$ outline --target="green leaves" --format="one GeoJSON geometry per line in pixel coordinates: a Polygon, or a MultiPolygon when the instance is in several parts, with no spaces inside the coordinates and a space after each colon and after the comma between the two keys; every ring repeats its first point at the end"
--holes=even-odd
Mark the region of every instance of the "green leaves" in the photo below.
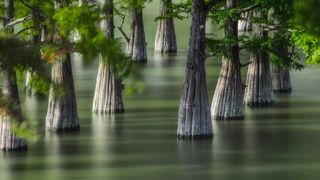
{"type": "Polygon", "coordinates": [[[307,34],[305,31],[301,30],[296,30],[292,32],[292,40],[298,47],[302,49],[306,57],[307,61],[307,63],[313,64],[317,64],[320,63],[320,39],[311,35],[307,34]]]}

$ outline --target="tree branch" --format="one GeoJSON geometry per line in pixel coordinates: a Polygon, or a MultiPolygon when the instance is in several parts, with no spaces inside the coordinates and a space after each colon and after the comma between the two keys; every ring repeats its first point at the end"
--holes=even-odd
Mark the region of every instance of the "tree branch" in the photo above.
{"type": "Polygon", "coordinates": [[[210,0],[207,4],[206,2],[205,9],[206,13],[207,13],[215,6],[219,3],[221,2],[218,0],[210,0]]]}
{"type": "Polygon", "coordinates": [[[7,24],[5,24],[7,25],[3,27],[5,28],[11,27],[17,24],[22,23],[26,21],[31,19],[32,17],[32,15],[31,15],[18,19],[11,21],[7,24]]]}
{"type": "Polygon", "coordinates": [[[121,25],[117,27],[121,33],[124,37],[127,42],[128,44],[130,40],[130,39],[127,35],[123,30],[124,20],[125,22],[126,12],[125,14],[121,14],[119,13],[120,18],[121,16],[122,22],[121,20],[121,25]]]}
{"type": "Polygon", "coordinates": [[[24,0],[20,0],[21,3],[28,8],[32,10],[34,10],[34,8],[30,5],[27,4],[24,0]]]}
{"type": "Polygon", "coordinates": [[[244,64],[241,64],[241,67],[245,67],[251,64],[252,63],[254,62],[252,61],[250,61],[244,64]]]}
{"type": "Polygon", "coordinates": [[[30,29],[37,28],[34,26],[30,26],[21,30],[16,33],[15,32],[15,36],[17,36],[22,33],[30,29]]]}
{"type": "Polygon", "coordinates": [[[256,3],[252,5],[239,10],[238,9],[238,14],[242,14],[243,13],[251,10],[261,5],[258,1],[257,3],[256,3]]]}

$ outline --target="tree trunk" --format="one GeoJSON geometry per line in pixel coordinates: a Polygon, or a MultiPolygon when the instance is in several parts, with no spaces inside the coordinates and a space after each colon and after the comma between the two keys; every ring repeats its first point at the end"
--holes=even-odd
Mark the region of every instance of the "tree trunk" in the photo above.
{"type": "Polygon", "coordinates": [[[192,24],[190,30],[190,34],[188,54],[186,66],[186,70],[185,79],[183,90],[180,101],[179,113],[178,120],[178,128],[177,133],[178,137],[183,138],[212,137],[213,133],[212,124],[208,99],[207,87],[206,83],[205,62],[205,34],[206,16],[207,14],[204,0],[198,0],[192,2],[192,24]]]}
{"type": "Polygon", "coordinates": [[[56,131],[78,131],[80,128],[77,109],[76,98],[74,88],[73,76],[72,73],[71,58],[69,52],[65,55],[61,55],[61,59],[57,60],[57,62],[53,65],[52,70],[51,79],[52,77],[52,86],[50,90],[49,98],[48,107],[46,118],[46,126],[47,130],[56,131]],[[61,85],[62,92],[57,92],[61,85]],[[53,86],[57,85],[58,87],[53,86]]]}
{"type": "MultiPolygon", "coordinates": [[[[256,52],[251,52],[250,59],[251,63],[248,68],[247,78],[246,82],[248,87],[246,88],[244,102],[249,106],[266,106],[271,104],[274,102],[274,98],[272,86],[272,81],[269,62],[269,56],[267,51],[264,50],[256,52]]],[[[264,30],[263,26],[258,24],[254,24],[253,29],[253,38],[259,40],[266,40],[268,37],[268,32],[264,30]]],[[[266,16],[263,16],[259,10],[254,13],[257,19],[266,18],[266,16]]]]}
{"type": "Polygon", "coordinates": [[[240,15],[243,18],[248,20],[239,20],[238,25],[238,30],[241,31],[245,32],[252,31],[252,23],[248,21],[252,18],[253,14],[253,11],[252,10],[250,11],[245,12],[240,15]]]}
{"type": "MultiPolygon", "coordinates": [[[[99,65],[95,91],[93,103],[93,112],[108,113],[120,113],[124,112],[124,106],[122,96],[122,81],[116,75],[116,71],[115,66],[111,64],[109,65],[105,64],[101,59],[99,65]]],[[[113,7],[113,0],[103,0],[101,4],[103,8],[107,2],[107,9],[104,15],[106,15],[107,19],[101,22],[101,27],[107,37],[114,38],[114,30],[113,7]]]]}
{"type": "Polygon", "coordinates": [[[142,7],[140,7],[134,6],[132,10],[132,15],[133,21],[131,27],[131,32],[129,37],[129,41],[127,47],[127,53],[131,58],[133,61],[142,62],[146,62],[147,60],[147,53],[145,35],[144,29],[143,18],[142,7]]]}
{"type": "MultiPolygon", "coordinates": [[[[222,62],[222,66],[220,74],[215,91],[212,102],[212,106],[211,108],[213,117],[218,120],[244,119],[244,108],[243,103],[244,89],[245,87],[241,79],[241,66],[239,56],[239,46],[237,42],[232,45],[228,45],[227,49],[229,56],[224,56],[222,62]]],[[[226,37],[238,38],[238,30],[237,28],[238,22],[233,20],[229,18],[226,23],[225,34],[226,37]]],[[[237,0],[227,0],[227,9],[236,7],[237,0]]]]}
{"type": "MultiPolygon", "coordinates": [[[[177,51],[176,37],[174,23],[173,17],[169,17],[169,18],[162,19],[158,22],[158,26],[156,34],[155,43],[155,52],[158,53],[164,54],[165,53],[176,53],[177,51]]],[[[169,13],[170,9],[169,9],[172,4],[172,0],[167,0],[165,1],[160,1],[160,15],[163,16],[169,13]]]]}
{"type": "MultiPolygon", "coordinates": [[[[274,64],[272,67],[272,75],[273,91],[279,93],[291,93],[292,89],[290,76],[290,72],[288,68],[284,68],[279,66],[279,65],[274,64]]],[[[281,40],[280,42],[276,44],[273,48],[277,53],[278,54],[285,59],[289,59],[288,42],[285,41],[287,40],[281,40]]],[[[275,38],[280,37],[277,39],[283,39],[284,36],[286,36],[288,30],[286,29],[283,29],[275,31],[275,38]]],[[[275,24],[281,25],[280,18],[277,18],[277,14],[275,17],[275,24]]]]}
{"type": "MultiPolygon", "coordinates": [[[[7,68],[9,69],[4,70],[3,76],[3,80],[2,95],[6,98],[1,98],[2,100],[6,99],[12,106],[8,107],[13,109],[4,109],[0,116],[0,150],[7,151],[16,151],[27,150],[27,141],[23,138],[17,137],[12,131],[12,121],[15,119],[22,121],[21,113],[19,96],[17,82],[16,77],[16,73],[11,66],[7,68]]],[[[14,0],[4,0],[5,10],[4,24],[5,26],[14,16],[14,0]]]]}
{"type": "Polygon", "coordinates": [[[273,65],[272,68],[272,77],[273,91],[277,93],[291,93],[292,89],[290,77],[290,73],[289,69],[281,67],[277,65],[273,65]]]}

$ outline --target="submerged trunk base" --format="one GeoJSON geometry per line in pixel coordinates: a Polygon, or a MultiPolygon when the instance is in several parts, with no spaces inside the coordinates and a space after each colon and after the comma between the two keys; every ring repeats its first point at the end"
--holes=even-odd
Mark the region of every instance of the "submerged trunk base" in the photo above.
{"type": "Polygon", "coordinates": [[[9,117],[5,115],[1,117],[0,118],[0,151],[27,151],[28,149],[28,147],[26,139],[17,137],[14,134],[11,130],[11,123],[8,121],[11,121],[10,117],[9,117]]]}
{"type": "Polygon", "coordinates": [[[244,120],[244,116],[237,116],[233,117],[223,116],[214,116],[213,119],[216,120],[222,121],[225,120],[244,120]]]}
{"type": "Polygon", "coordinates": [[[270,106],[274,104],[274,101],[267,101],[263,102],[259,101],[261,102],[245,102],[246,105],[250,107],[266,107],[270,106]]]}
{"type": "Polygon", "coordinates": [[[213,134],[209,134],[195,135],[188,135],[190,136],[184,135],[178,135],[180,134],[177,135],[178,139],[192,140],[195,139],[208,139],[213,138],[213,134]]]}

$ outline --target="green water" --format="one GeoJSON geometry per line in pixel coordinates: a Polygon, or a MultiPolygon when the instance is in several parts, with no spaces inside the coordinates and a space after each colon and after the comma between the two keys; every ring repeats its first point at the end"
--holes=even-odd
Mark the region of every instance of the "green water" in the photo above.
{"type": "MultiPolygon", "coordinates": [[[[176,139],[177,118],[180,93],[184,77],[184,68],[189,27],[187,22],[177,22],[177,31],[180,48],[178,55],[164,56],[154,55],[152,51],[155,25],[152,19],[155,15],[156,3],[147,7],[146,33],[149,44],[149,61],[147,66],[142,68],[143,76],[142,80],[145,85],[145,89],[141,94],[125,97],[126,114],[111,116],[99,116],[91,113],[92,98],[97,70],[97,64],[83,64],[76,55],[73,61],[75,84],[81,128],[80,133],[62,134],[47,133],[43,131],[47,102],[47,98],[21,97],[23,111],[31,119],[38,123],[41,137],[37,143],[31,145],[27,153],[0,153],[0,180],[69,179],[142,180],[201,179],[213,179],[222,180],[226,179],[271,180],[320,179],[320,83],[320,69],[313,67],[307,68],[301,72],[292,72],[293,94],[276,96],[276,102],[273,107],[262,109],[246,109],[246,121],[214,122],[214,136],[213,140],[185,141],[176,139]]],[[[207,63],[207,74],[209,97],[212,98],[220,67],[219,61],[210,59],[207,63]]]]}

